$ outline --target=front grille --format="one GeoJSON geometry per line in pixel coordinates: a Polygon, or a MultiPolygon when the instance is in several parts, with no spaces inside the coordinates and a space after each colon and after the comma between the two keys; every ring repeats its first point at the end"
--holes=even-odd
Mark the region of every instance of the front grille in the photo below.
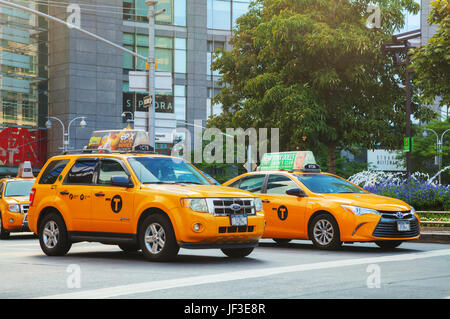
{"type": "Polygon", "coordinates": [[[27,204],[22,204],[21,207],[21,212],[22,214],[26,214],[28,213],[29,205],[27,204]]]}
{"type": "Polygon", "coordinates": [[[238,233],[253,232],[254,230],[254,226],[221,226],[223,227],[219,227],[219,233],[238,233]]]}
{"type": "Polygon", "coordinates": [[[375,229],[372,235],[375,237],[394,238],[405,238],[418,236],[420,233],[420,226],[418,221],[416,217],[409,218],[395,219],[391,216],[387,218],[383,216],[380,220],[375,229]],[[397,222],[402,220],[409,221],[410,223],[410,231],[398,231],[397,226],[397,222]]]}
{"type": "Polygon", "coordinates": [[[383,218],[400,220],[404,220],[406,219],[413,218],[414,214],[409,211],[379,211],[382,215],[383,218]],[[401,213],[402,214],[402,218],[397,217],[396,215],[397,213],[401,213]]]}
{"type": "Polygon", "coordinates": [[[214,216],[229,216],[234,214],[255,215],[254,198],[214,198],[212,199],[207,199],[210,210],[214,216]],[[236,210],[232,209],[233,205],[237,205],[236,204],[240,206],[240,209],[236,210]]]}

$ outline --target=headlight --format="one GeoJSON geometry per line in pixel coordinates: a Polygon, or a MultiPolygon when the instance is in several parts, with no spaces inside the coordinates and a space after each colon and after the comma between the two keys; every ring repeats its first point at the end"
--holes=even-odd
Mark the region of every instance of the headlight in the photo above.
{"type": "Polygon", "coordinates": [[[263,206],[262,201],[260,198],[255,198],[254,201],[255,208],[256,212],[259,212],[263,210],[263,206]]]}
{"type": "Polygon", "coordinates": [[[414,207],[410,206],[411,209],[410,210],[411,214],[415,215],[416,213],[416,209],[415,211],[414,207]]]}
{"type": "Polygon", "coordinates": [[[20,206],[16,204],[14,205],[10,205],[8,206],[8,210],[12,212],[19,213],[20,211],[20,206]]]}
{"type": "Polygon", "coordinates": [[[367,208],[354,206],[346,205],[341,205],[342,208],[348,212],[352,213],[355,215],[361,215],[370,214],[381,215],[381,213],[376,210],[367,208]]]}
{"type": "Polygon", "coordinates": [[[190,209],[197,212],[203,212],[208,213],[209,211],[207,203],[205,199],[203,198],[195,198],[193,199],[182,199],[182,206],[190,209]]]}

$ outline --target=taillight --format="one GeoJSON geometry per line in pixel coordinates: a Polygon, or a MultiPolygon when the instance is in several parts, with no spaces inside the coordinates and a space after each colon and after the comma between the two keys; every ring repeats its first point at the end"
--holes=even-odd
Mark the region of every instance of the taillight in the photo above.
{"type": "Polygon", "coordinates": [[[35,188],[32,188],[30,194],[29,198],[30,206],[32,206],[34,201],[36,190],[35,188]]]}

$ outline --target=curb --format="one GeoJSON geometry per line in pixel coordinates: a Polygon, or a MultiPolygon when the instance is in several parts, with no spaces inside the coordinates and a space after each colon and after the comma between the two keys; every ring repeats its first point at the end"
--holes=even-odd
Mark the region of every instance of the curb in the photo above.
{"type": "Polygon", "coordinates": [[[437,232],[430,232],[424,231],[426,232],[421,232],[419,239],[414,240],[411,242],[429,243],[450,244],[450,232],[445,231],[437,232]]]}

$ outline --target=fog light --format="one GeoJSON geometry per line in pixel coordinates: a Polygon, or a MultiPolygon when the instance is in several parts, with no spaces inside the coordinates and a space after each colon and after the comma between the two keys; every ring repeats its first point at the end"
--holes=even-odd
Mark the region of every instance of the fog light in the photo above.
{"type": "Polygon", "coordinates": [[[203,229],[203,227],[201,223],[197,223],[192,226],[194,231],[197,232],[201,232],[203,229]]]}
{"type": "Polygon", "coordinates": [[[12,223],[14,223],[14,219],[12,218],[10,218],[9,222],[12,223]]]}

